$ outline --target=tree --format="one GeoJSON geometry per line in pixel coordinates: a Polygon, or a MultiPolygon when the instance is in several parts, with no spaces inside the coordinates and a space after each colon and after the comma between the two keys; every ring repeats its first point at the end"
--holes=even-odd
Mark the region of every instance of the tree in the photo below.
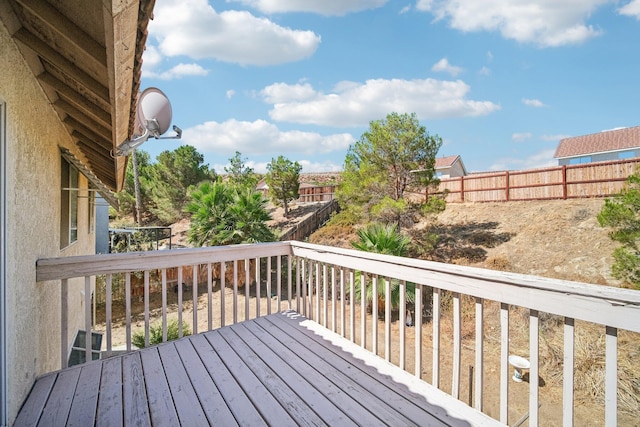
{"type": "Polygon", "coordinates": [[[251,167],[246,166],[245,162],[247,159],[242,159],[240,152],[236,151],[234,157],[230,158],[230,166],[223,168],[228,175],[230,183],[243,188],[254,188],[258,181],[258,176],[251,167]]]}
{"type": "Polygon", "coordinates": [[[203,183],[191,193],[192,201],[186,205],[185,210],[191,214],[191,227],[188,233],[188,240],[197,246],[213,246],[243,243],[252,243],[270,241],[274,240],[274,236],[265,223],[272,218],[266,210],[266,201],[259,192],[249,189],[240,189],[219,180],[213,183],[209,182],[203,183]]]}
{"type": "Polygon", "coordinates": [[[640,289],[640,175],[634,174],[628,178],[626,187],[615,197],[607,199],[597,218],[599,223],[603,227],[611,227],[610,237],[616,241],[623,245],[615,249],[613,254],[614,262],[612,269],[613,276],[631,284],[636,288],[640,289]]]}
{"type": "MultiPolygon", "coordinates": [[[[357,242],[351,242],[353,247],[360,250],[375,253],[399,256],[406,256],[409,250],[410,238],[400,233],[395,225],[387,224],[373,223],[357,231],[359,239],[357,242]]],[[[390,283],[391,295],[391,299],[390,304],[393,309],[398,309],[400,301],[400,282],[394,278],[390,283]]],[[[384,311],[385,303],[385,282],[380,279],[377,283],[376,295],[379,302],[378,307],[379,311],[384,311]]],[[[415,298],[415,284],[411,283],[406,284],[405,296],[408,302],[414,302],[415,298]]],[[[362,293],[361,280],[357,278],[355,288],[355,300],[360,301],[362,293]]],[[[369,303],[372,301],[374,289],[372,283],[366,285],[366,298],[369,303]]]]}
{"type": "Polygon", "coordinates": [[[425,127],[420,125],[415,115],[391,113],[385,119],[370,122],[370,127],[355,144],[350,147],[346,157],[342,181],[337,197],[343,208],[349,208],[367,212],[386,197],[396,201],[403,199],[405,191],[410,184],[425,186],[437,183],[435,176],[435,158],[443,140],[437,135],[432,136],[428,134],[425,127]]]}
{"type": "Polygon", "coordinates": [[[146,152],[142,150],[136,150],[136,160],[139,184],[138,182],[139,197],[136,198],[136,179],[134,172],[134,163],[133,159],[128,163],[123,191],[116,194],[119,204],[119,213],[125,215],[129,214],[133,215],[136,223],[140,224],[152,204],[152,197],[151,182],[153,179],[153,166],[150,160],[150,155],[146,152]],[[136,199],[140,207],[140,216],[136,211],[136,199]]]}
{"type": "Polygon", "coordinates": [[[284,208],[284,215],[289,216],[288,206],[289,202],[299,197],[299,176],[302,166],[297,162],[292,162],[280,155],[277,159],[272,159],[271,163],[267,165],[268,172],[266,176],[266,182],[269,188],[269,194],[273,202],[277,205],[282,205],[284,208]]]}
{"type": "Polygon", "coordinates": [[[160,221],[166,223],[171,223],[180,218],[185,205],[189,200],[189,190],[203,181],[215,180],[215,171],[209,170],[208,165],[203,164],[204,158],[202,154],[198,153],[194,147],[185,144],[173,151],[163,151],[158,155],[154,170],[154,178],[153,193],[155,205],[151,210],[160,221]]]}

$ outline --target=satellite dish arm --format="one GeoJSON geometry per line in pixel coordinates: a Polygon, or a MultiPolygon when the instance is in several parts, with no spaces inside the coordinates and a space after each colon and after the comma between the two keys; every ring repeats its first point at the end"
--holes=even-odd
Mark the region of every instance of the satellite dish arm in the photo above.
{"type": "Polygon", "coordinates": [[[146,127],[144,129],[144,133],[140,136],[134,138],[130,140],[127,140],[122,143],[116,148],[115,153],[116,156],[127,156],[135,149],[141,145],[145,142],[151,137],[158,139],[181,139],[182,133],[182,129],[175,125],[173,125],[173,129],[177,135],[165,137],[157,136],[146,127]]]}
{"type": "Polygon", "coordinates": [[[147,141],[150,136],[149,130],[146,127],[143,134],[130,140],[126,140],[123,142],[116,148],[115,153],[116,156],[127,156],[135,149],[146,141],[147,141]]]}

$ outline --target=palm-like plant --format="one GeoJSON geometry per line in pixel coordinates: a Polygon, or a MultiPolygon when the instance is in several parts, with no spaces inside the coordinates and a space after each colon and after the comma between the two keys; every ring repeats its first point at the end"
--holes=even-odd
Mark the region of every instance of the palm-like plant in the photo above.
{"type": "Polygon", "coordinates": [[[188,234],[189,241],[198,246],[211,246],[272,241],[274,236],[265,223],[271,218],[266,209],[266,201],[261,194],[250,189],[239,189],[219,181],[214,183],[207,182],[202,184],[192,192],[192,200],[184,209],[191,214],[191,227],[188,234]]]}
{"type": "MultiPolygon", "coordinates": [[[[410,242],[410,238],[400,233],[397,229],[395,225],[389,224],[385,225],[377,223],[373,223],[363,228],[358,231],[359,241],[351,244],[357,249],[369,252],[399,256],[404,256],[407,254],[410,242]]],[[[400,282],[394,278],[390,283],[391,291],[391,306],[393,310],[398,309],[401,295],[400,290],[400,282]]],[[[378,307],[379,311],[384,311],[385,303],[385,284],[384,280],[379,280],[376,287],[376,293],[378,301],[378,307]]],[[[406,283],[406,300],[413,303],[415,299],[415,284],[411,283],[406,283]]],[[[365,295],[369,305],[373,300],[374,288],[370,280],[365,286],[365,295]]],[[[361,280],[359,272],[356,283],[355,290],[355,295],[356,301],[360,301],[362,294],[361,280]]]]}

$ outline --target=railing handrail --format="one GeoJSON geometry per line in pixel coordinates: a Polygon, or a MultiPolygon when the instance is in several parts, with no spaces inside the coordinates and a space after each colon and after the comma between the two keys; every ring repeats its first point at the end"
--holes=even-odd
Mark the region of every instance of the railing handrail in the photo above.
{"type": "Polygon", "coordinates": [[[36,261],[36,281],[60,280],[69,278],[136,271],[140,271],[219,262],[270,256],[289,255],[291,250],[289,242],[274,242],[270,243],[243,244],[215,247],[190,248],[154,251],[88,255],[41,259],[36,261]]]}
{"type": "Polygon", "coordinates": [[[317,261],[352,269],[361,270],[373,274],[390,277],[432,287],[527,308],[633,331],[640,332],[640,292],[634,290],[562,280],[508,272],[504,272],[373,253],[341,248],[323,246],[296,241],[291,243],[293,256],[307,257],[317,261]]]}

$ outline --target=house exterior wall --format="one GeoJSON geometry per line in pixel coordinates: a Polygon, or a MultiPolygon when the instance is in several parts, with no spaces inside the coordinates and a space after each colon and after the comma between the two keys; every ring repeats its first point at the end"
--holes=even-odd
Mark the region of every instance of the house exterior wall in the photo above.
{"type": "Polygon", "coordinates": [[[436,173],[440,176],[438,177],[443,179],[450,178],[464,176],[465,172],[463,167],[460,162],[454,162],[450,167],[438,169],[436,173]]]}
{"type": "MultiPolygon", "coordinates": [[[[86,191],[79,191],[78,222],[78,241],[64,249],[60,248],[61,198],[61,157],[59,147],[63,146],[77,153],[67,131],[45,96],[5,27],[0,20],[0,101],[6,105],[6,182],[7,196],[6,287],[7,397],[8,422],[10,426],[37,375],[60,368],[60,282],[36,282],[35,262],[40,258],[67,256],[93,253],[95,246],[94,236],[89,230],[89,205],[86,191]]],[[[69,309],[69,337],[70,343],[83,316],[82,283],[70,281],[68,305],[69,309]]],[[[79,182],[80,188],[88,188],[87,180],[81,174],[79,182]]]]}
{"type": "Polygon", "coordinates": [[[630,158],[640,157],[640,148],[636,148],[634,149],[592,154],[581,156],[570,157],[558,159],[558,163],[560,166],[565,165],[606,161],[612,161],[630,158]]]}

